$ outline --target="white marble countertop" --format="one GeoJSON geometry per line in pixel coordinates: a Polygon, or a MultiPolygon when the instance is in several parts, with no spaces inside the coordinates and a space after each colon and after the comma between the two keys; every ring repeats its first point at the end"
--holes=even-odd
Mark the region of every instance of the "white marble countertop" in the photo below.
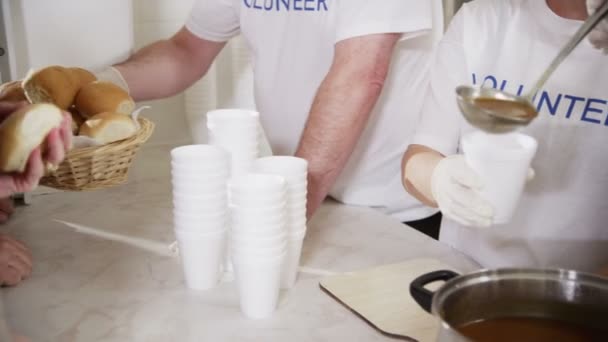
{"type": "MultiPolygon", "coordinates": [[[[320,290],[319,285],[320,275],[302,273],[294,288],[282,294],[279,309],[271,319],[257,321],[246,319],[240,314],[235,284],[227,282],[208,292],[193,292],[185,288],[179,259],[157,255],[119,243],[79,234],[55,219],[168,244],[173,241],[168,153],[168,147],[149,147],[138,155],[128,184],[111,189],[82,193],[57,193],[35,196],[31,206],[19,209],[9,224],[1,228],[25,242],[32,249],[35,265],[33,275],[17,288],[3,289],[5,311],[10,327],[34,341],[336,341],[379,341],[388,339],[320,290]]],[[[422,257],[435,258],[460,269],[475,267],[467,258],[388,217],[373,210],[326,203],[311,222],[303,251],[302,266],[332,272],[345,272],[422,257]]]]}

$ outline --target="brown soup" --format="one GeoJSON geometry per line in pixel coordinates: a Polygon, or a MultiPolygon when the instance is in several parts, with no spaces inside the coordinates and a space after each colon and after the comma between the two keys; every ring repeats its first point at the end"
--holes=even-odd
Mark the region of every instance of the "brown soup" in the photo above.
{"type": "Polygon", "coordinates": [[[548,319],[532,318],[499,318],[470,323],[456,328],[460,333],[473,341],[510,342],[585,342],[608,341],[608,330],[580,326],[567,322],[548,319]]]}
{"type": "Polygon", "coordinates": [[[475,104],[479,107],[497,114],[504,117],[517,117],[522,118],[529,117],[533,117],[537,115],[536,109],[527,104],[513,101],[506,100],[502,100],[486,98],[480,98],[474,100],[475,104]]]}

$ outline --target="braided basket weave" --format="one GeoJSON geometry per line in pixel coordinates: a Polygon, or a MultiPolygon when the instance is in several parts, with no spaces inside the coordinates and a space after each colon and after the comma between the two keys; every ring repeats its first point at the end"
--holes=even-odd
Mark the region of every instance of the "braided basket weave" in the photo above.
{"type": "Polygon", "coordinates": [[[50,172],[41,180],[40,184],[49,187],[62,190],[77,191],[96,190],[124,184],[128,178],[128,172],[133,160],[141,145],[149,139],[154,129],[154,123],[142,117],[138,118],[141,128],[135,136],[124,140],[101,146],[81,148],[70,151],[64,160],[55,171],[50,172]]]}

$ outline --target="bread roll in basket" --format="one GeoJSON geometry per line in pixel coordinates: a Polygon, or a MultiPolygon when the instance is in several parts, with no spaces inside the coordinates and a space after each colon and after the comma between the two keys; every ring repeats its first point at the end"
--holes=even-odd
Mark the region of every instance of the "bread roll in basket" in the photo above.
{"type": "MultiPolygon", "coordinates": [[[[20,84],[28,101],[33,104],[50,103],[72,114],[76,144],[60,165],[50,168],[39,184],[61,190],[78,191],[102,189],[123,184],[127,181],[128,172],[139,149],[150,137],[154,129],[154,124],[147,119],[138,116],[139,110],[135,111],[135,103],[128,93],[116,85],[98,81],[95,75],[85,69],[74,67],[50,66],[30,73],[20,84]],[[89,142],[83,146],[82,141],[89,142]]],[[[10,85],[11,94],[17,94],[14,83],[10,85]]],[[[8,85],[4,89],[8,95],[8,85]]]]}

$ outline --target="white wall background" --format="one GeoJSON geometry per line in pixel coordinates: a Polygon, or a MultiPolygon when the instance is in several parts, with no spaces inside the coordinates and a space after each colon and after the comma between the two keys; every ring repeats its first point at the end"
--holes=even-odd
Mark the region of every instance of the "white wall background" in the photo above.
{"type": "MultiPolygon", "coordinates": [[[[239,37],[231,41],[222,52],[211,69],[205,77],[183,93],[168,99],[148,102],[153,108],[144,114],[156,123],[156,131],[148,144],[178,144],[190,142],[193,136],[195,142],[205,142],[206,136],[204,115],[207,111],[217,108],[235,107],[246,108],[254,108],[253,93],[253,78],[246,47],[239,37]]],[[[196,0],[134,0],[134,30],[135,50],[160,39],[169,38],[183,26],[195,1],[196,0]]]]}

